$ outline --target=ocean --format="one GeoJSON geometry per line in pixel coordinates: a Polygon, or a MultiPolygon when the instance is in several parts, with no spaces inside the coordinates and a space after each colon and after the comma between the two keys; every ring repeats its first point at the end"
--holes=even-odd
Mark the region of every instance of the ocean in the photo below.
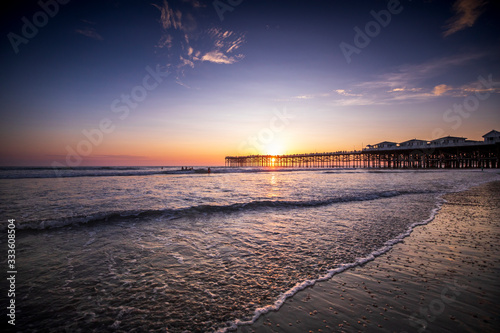
{"type": "MultiPolygon", "coordinates": [[[[177,167],[83,167],[74,169],[30,168],[0,168],[0,196],[2,271],[7,267],[7,220],[16,219],[16,331],[121,332],[223,332],[254,321],[263,313],[278,309],[286,298],[305,288],[354,266],[361,265],[390,250],[393,245],[409,235],[414,227],[430,222],[443,202],[443,194],[462,191],[479,184],[500,179],[496,171],[464,170],[270,169],[213,167],[208,175],[205,167],[183,172],[177,167]]],[[[3,277],[0,286],[2,292],[9,289],[3,277]]],[[[2,305],[2,318],[7,313],[2,305]]]]}

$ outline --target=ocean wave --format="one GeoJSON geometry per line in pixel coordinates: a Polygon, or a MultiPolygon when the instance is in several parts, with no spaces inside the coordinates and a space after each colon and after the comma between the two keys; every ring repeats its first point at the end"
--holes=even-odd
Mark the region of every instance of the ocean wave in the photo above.
{"type": "Polygon", "coordinates": [[[101,177],[124,176],[145,176],[161,174],[161,171],[146,171],[138,169],[111,169],[107,168],[93,169],[80,169],[76,170],[72,169],[59,169],[55,170],[44,168],[46,169],[29,169],[27,173],[25,170],[3,170],[0,174],[0,179],[31,179],[35,178],[39,179],[46,178],[50,179],[59,178],[91,177],[101,177]]]}
{"type": "MultiPolygon", "coordinates": [[[[197,176],[208,173],[208,167],[194,167],[190,170],[184,170],[179,167],[161,167],[62,167],[58,168],[50,167],[0,167],[0,179],[21,179],[44,178],[64,178],[87,177],[107,177],[130,176],[147,176],[170,175],[188,175],[197,176]]],[[[325,174],[368,174],[377,173],[388,174],[393,173],[397,174],[416,173],[444,173],[451,170],[437,169],[380,169],[358,168],[301,168],[279,167],[232,167],[214,166],[209,168],[211,169],[211,174],[231,174],[254,173],[263,173],[276,172],[280,173],[293,172],[319,172],[325,174]]]]}
{"type": "MultiPolygon", "coordinates": [[[[442,197],[446,194],[462,192],[479,185],[491,182],[491,180],[483,180],[472,184],[464,185],[459,188],[446,192],[427,192],[434,193],[436,201],[434,207],[427,218],[412,224],[404,231],[392,239],[385,242],[383,246],[376,250],[361,258],[357,258],[354,262],[344,263],[327,271],[326,274],[315,279],[311,279],[296,283],[295,286],[281,294],[274,303],[260,308],[256,309],[253,316],[250,320],[243,320],[237,319],[230,323],[227,327],[218,329],[216,333],[224,333],[235,330],[240,326],[253,325],[262,315],[272,311],[278,311],[288,298],[292,297],[299,292],[319,282],[330,280],[332,277],[345,271],[365,264],[388,252],[397,244],[402,242],[405,238],[410,236],[414,229],[419,226],[427,224],[434,220],[443,205],[448,202],[442,197]]],[[[410,192],[406,194],[414,194],[410,192]]]]}
{"type": "MultiPolygon", "coordinates": [[[[190,170],[184,170],[177,167],[74,167],[76,168],[68,167],[55,168],[49,167],[0,167],[0,179],[36,179],[46,178],[50,179],[59,178],[94,177],[144,176],[167,175],[191,175],[195,176],[208,173],[208,167],[194,167],[190,170]]],[[[365,173],[370,171],[366,169],[343,168],[329,169],[314,168],[309,169],[299,168],[286,168],[244,167],[240,168],[226,167],[211,167],[211,174],[252,173],[281,172],[314,171],[324,171],[324,173],[365,173]]]]}
{"type": "Polygon", "coordinates": [[[332,197],[320,200],[306,200],[300,201],[278,200],[257,200],[246,202],[241,202],[225,205],[213,205],[207,204],[174,209],[144,210],[135,210],[104,212],[96,212],[95,214],[84,216],[72,216],[56,219],[37,221],[18,221],[17,228],[21,230],[25,229],[38,230],[48,229],[76,225],[100,222],[119,221],[125,218],[150,217],[162,217],[168,219],[220,213],[225,214],[229,214],[237,212],[247,212],[258,211],[268,209],[287,209],[310,208],[325,206],[338,203],[342,203],[358,201],[367,201],[406,195],[436,193],[431,191],[380,191],[332,197]]]}
{"type": "Polygon", "coordinates": [[[0,171],[3,170],[137,170],[142,169],[145,167],[135,166],[86,166],[72,167],[68,166],[66,167],[52,167],[34,166],[18,167],[4,166],[0,166],[0,171]]]}
{"type": "MultiPolygon", "coordinates": [[[[199,168],[191,170],[182,170],[178,169],[170,170],[155,169],[151,170],[138,168],[111,168],[104,167],[100,168],[83,168],[73,169],[69,168],[57,169],[54,170],[49,168],[13,170],[1,170],[0,175],[0,179],[31,179],[35,178],[40,179],[45,178],[49,179],[62,178],[95,177],[117,177],[144,176],[167,175],[197,175],[201,173],[208,173],[206,168],[199,168]]],[[[220,170],[215,170],[210,173],[224,173],[220,170]]]]}
{"type": "Polygon", "coordinates": [[[227,327],[217,330],[217,333],[223,333],[236,330],[240,326],[251,325],[257,321],[262,315],[272,311],[278,311],[288,298],[309,287],[314,285],[318,282],[326,281],[330,279],[334,276],[343,272],[349,269],[363,265],[390,251],[395,245],[401,242],[412,233],[412,232],[417,226],[429,224],[434,219],[446,200],[442,198],[442,194],[436,196],[436,202],[435,206],[432,210],[429,217],[425,219],[412,224],[403,232],[393,239],[386,241],[382,247],[372,252],[365,257],[356,259],[355,262],[345,263],[327,271],[326,274],[315,279],[311,279],[296,283],[294,287],[281,294],[273,304],[256,309],[252,318],[252,319],[244,321],[238,319],[234,321],[227,327]]]}

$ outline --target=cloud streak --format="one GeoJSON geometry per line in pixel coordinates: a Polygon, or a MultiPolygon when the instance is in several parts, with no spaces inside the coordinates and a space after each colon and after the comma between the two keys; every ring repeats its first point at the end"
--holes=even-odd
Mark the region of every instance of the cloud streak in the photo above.
{"type": "Polygon", "coordinates": [[[202,56],[201,59],[202,61],[206,61],[215,63],[220,64],[232,64],[236,62],[236,58],[232,57],[229,57],[219,51],[211,51],[202,56]]]}
{"type": "Polygon", "coordinates": [[[171,8],[166,0],[164,0],[161,6],[154,4],[152,5],[159,10],[161,14],[160,18],[160,22],[162,26],[165,30],[170,28],[184,30],[184,28],[182,25],[182,12],[179,10],[175,10],[175,11],[171,8]]]}
{"type": "Polygon", "coordinates": [[[397,68],[394,71],[380,75],[374,80],[357,84],[358,87],[385,88],[390,90],[395,89],[407,89],[407,87],[414,88],[427,79],[436,77],[445,73],[451,69],[481,58],[486,55],[477,53],[475,54],[464,54],[436,59],[431,60],[421,64],[411,65],[404,65],[397,68]]]}
{"type": "Polygon", "coordinates": [[[196,14],[199,9],[203,7],[199,1],[193,0],[187,0],[183,1],[185,5],[191,6],[189,10],[185,8],[182,10],[172,8],[166,0],[160,5],[154,5],[160,12],[160,17],[159,22],[161,26],[163,34],[155,47],[165,54],[168,62],[167,66],[174,69],[177,73],[177,81],[184,75],[184,68],[194,68],[197,64],[205,62],[223,65],[228,65],[233,64],[244,58],[243,54],[239,52],[240,47],[245,43],[245,35],[243,34],[215,27],[207,28],[200,27],[196,14]]]}
{"type": "Polygon", "coordinates": [[[483,0],[458,0],[453,4],[453,9],[456,15],[450,19],[447,25],[443,28],[447,29],[443,32],[443,36],[446,37],[466,28],[473,26],[479,16],[482,14],[484,5],[487,3],[483,0]]]}
{"type": "Polygon", "coordinates": [[[370,80],[356,83],[349,86],[337,88],[328,92],[322,92],[295,96],[291,100],[302,101],[321,100],[326,103],[339,106],[362,105],[382,105],[412,103],[442,97],[464,97],[479,92],[500,93],[500,82],[494,82],[490,88],[485,89],[480,82],[476,81],[463,85],[456,86],[445,82],[430,86],[428,82],[438,80],[449,71],[473,61],[480,59],[486,55],[483,54],[465,54],[455,56],[436,59],[420,64],[399,66],[392,71],[379,75],[370,80]]]}
{"type": "Polygon", "coordinates": [[[104,40],[102,36],[93,28],[85,28],[83,29],[79,29],[75,30],[75,32],[82,35],[96,40],[100,40],[100,41],[104,40]]]}
{"type": "Polygon", "coordinates": [[[432,94],[436,96],[440,96],[453,89],[453,88],[445,84],[441,84],[436,86],[435,86],[432,92],[432,94]]]}

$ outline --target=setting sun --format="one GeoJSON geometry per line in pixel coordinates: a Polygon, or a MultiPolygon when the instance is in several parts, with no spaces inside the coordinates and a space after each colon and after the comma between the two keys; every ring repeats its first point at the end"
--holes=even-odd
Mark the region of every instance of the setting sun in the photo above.
{"type": "Polygon", "coordinates": [[[268,155],[282,155],[285,153],[282,145],[277,143],[272,143],[266,147],[266,149],[265,153],[268,155]]]}

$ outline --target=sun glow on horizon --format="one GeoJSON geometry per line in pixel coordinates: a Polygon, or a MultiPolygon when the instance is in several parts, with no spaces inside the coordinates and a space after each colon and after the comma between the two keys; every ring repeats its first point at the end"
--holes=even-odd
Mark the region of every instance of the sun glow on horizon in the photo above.
{"type": "Polygon", "coordinates": [[[283,145],[273,142],[267,146],[265,150],[265,154],[270,155],[276,156],[279,155],[284,155],[285,153],[285,149],[284,151],[283,145]]]}

